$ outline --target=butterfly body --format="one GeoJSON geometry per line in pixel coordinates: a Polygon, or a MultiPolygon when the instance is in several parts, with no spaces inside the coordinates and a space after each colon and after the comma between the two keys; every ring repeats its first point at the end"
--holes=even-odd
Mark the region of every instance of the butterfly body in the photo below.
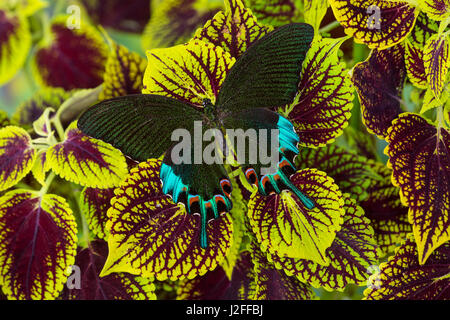
{"type": "Polygon", "coordinates": [[[202,161],[202,138],[212,128],[223,157],[229,150],[225,148],[232,139],[228,133],[241,132],[245,137],[235,136],[234,141],[242,138],[245,143],[239,162],[248,181],[255,186],[263,196],[289,189],[296,194],[308,209],[314,208],[314,202],[296,188],[289,180],[290,175],[296,171],[293,160],[298,151],[299,138],[290,121],[269,109],[291,103],[297,93],[302,63],[314,35],[313,28],[306,24],[291,24],[279,28],[255,42],[233,65],[222,84],[214,103],[209,99],[203,99],[201,106],[192,105],[167,97],[149,94],[126,96],[100,102],[82,115],[77,126],[86,134],[110,143],[125,154],[138,161],[164,156],[161,167],[160,176],[163,186],[163,193],[170,195],[175,203],[183,203],[188,213],[200,215],[200,244],[202,248],[208,247],[207,225],[210,220],[218,218],[232,209],[231,193],[232,185],[223,163],[202,161]],[[173,132],[181,128],[194,137],[193,142],[188,148],[182,148],[172,140],[173,132]],[[275,167],[265,171],[267,163],[260,159],[262,142],[278,148],[270,152],[270,156],[277,156],[275,167]],[[257,146],[258,156],[256,162],[250,148],[257,146]]]}

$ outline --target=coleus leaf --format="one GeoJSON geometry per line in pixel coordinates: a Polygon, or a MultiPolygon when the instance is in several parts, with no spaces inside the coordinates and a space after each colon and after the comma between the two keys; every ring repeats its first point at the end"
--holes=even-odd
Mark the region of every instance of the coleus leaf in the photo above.
{"type": "Polygon", "coordinates": [[[50,141],[55,140],[51,138],[53,137],[54,139],[54,130],[52,130],[51,125],[51,120],[55,115],[54,109],[52,108],[46,108],[41,115],[37,120],[33,122],[32,126],[34,133],[41,137],[37,141],[41,142],[43,137],[45,141],[45,143],[50,143],[50,141]]]}
{"type": "Polygon", "coordinates": [[[421,11],[418,16],[414,27],[411,32],[407,38],[411,44],[417,47],[423,48],[429,38],[433,35],[438,32],[439,28],[439,23],[434,20],[430,19],[425,12],[421,11]]]}
{"type": "Polygon", "coordinates": [[[302,5],[301,1],[297,0],[244,0],[245,6],[250,9],[257,19],[259,23],[267,25],[271,25],[277,27],[290,23],[300,21],[302,5]]]}
{"type": "Polygon", "coordinates": [[[350,195],[359,202],[367,198],[367,189],[370,184],[370,173],[367,167],[368,160],[364,157],[354,154],[334,145],[330,145],[322,148],[313,149],[303,148],[295,160],[298,169],[314,168],[322,171],[332,178],[339,187],[342,192],[352,194],[350,195]]]}
{"type": "Polygon", "coordinates": [[[251,299],[250,294],[255,279],[253,262],[249,252],[243,252],[239,257],[233,269],[232,276],[229,278],[223,268],[219,267],[214,270],[208,272],[204,275],[193,279],[185,279],[180,281],[177,291],[177,299],[182,300],[246,300],[251,299]]]}
{"type": "Polygon", "coordinates": [[[377,242],[381,250],[386,253],[391,252],[394,248],[411,230],[411,226],[408,221],[407,208],[401,202],[398,188],[392,185],[391,180],[392,171],[384,165],[334,145],[322,148],[314,149],[302,149],[295,160],[298,169],[313,168],[326,172],[333,179],[343,193],[347,193],[361,205],[365,212],[366,217],[371,220],[371,224],[374,229],[377,242]]]}
{"type": "Polygon", "coordinates": [[[370,300],[386,300],[391,299],[400,300],[446,300],[450,299],[450,242],[446,243],[433,252],[425,264],[420,264],[415,241],[413,236],[409,236],[406,240],[396,251],[394,255],[390,257],[388,262],[382,263],[379,268],[379,272],[370,277],[369,282],[372,284],[364,291],[365,299],[370,300]]]}
{"type": "Polygon", "coordinates": [[[31,170],[36,158],[36,152],[32,145],[31,137],[25,130],[19,127],[12,126],[8,126],[0,129],[0,191],[5,190],[13,186],[29,173],[31,170]]]}
{"type": "Polygon", "coordinates": [[[128,172],[127,162],[123,154],[109,144],[99,140],[86,136],[78,128],[75,120],[66,130],[64,141],[54,145],[47,150],[46,159],[50,168],[63,179],[88,187],[107,188],[118,186],[126,176],[128,172]]]}
{"type": "Polygon", "coordinates": [[[362,0],[330,0],[329,2],[336,18],[344,28],[346,34],[351,35],[356,43],[363,43],[369,46],[369,48],[381,50],[388,48],[397,44],[404,40],[414,26],[417,17],[420,11],[406,1],[396,1],[376,0],[369,2],[362,0]]]}
{"type": "Polygon", "coordinates": [[[293,275],[317,288],[321,287],[327,290],[336,290],[341,291],[350,283],[359,285],[365,283],[369,276],[370,267],[376,264],[378,258],[377,247],[374,237],[374,231],[370,225],[370,221],[364,216],[364,212],[349,195],[344,195],[345,200],[344,209],[345,210],[344,221],[341,230],[337,232],[336,237],[331,245],[326,251],[326,255],[330,262],[329,266],[324,266],[310,260],[302,259],[295,259],[287,257],[283,258],[273,254],[268,255],[269,260],[273,262],[278,269],[283,270],[289,275],[293,275]]]}
{"type": "Polygon", "coordinates": [[[242,243],[247,231],[246,229],[245,218],[248,210],[246,201],[239,185],[233,181],[231,199],[233,206],[229,213],[233,224],[233,239],[232,244],[227,255],[221,264],[221,266],[225,272],[229,279],[231,279],[234,268],[240,256],[242,243]]]}
{"type": "Polygon", "coordinates": [[[331,142],[343,132],[348,123],[353,105],[353,89],[344,64],[339,61],[338,55],[339,47],[345,39],[328,39],[324,38],[313,42],[307,53],[302,69],[298,94],[294,101],[288,108],[288,117],[292,122],[300,139],[300,145],[310,147],[323,146],[331,142]]]}
{"type": "Polygon", "coordinates": [[[448,70],[450,66],[450,58],[449,54],[450,48],[450,42],[448,36],[445,34],[435,34],[427,40],[424,48],[423,57],[425,73],[430,88],[438,99],[441,96],[447,77],[448,70]]]}
{"type": "Polygon", "coordinates": [[[177,299],[202,300],[295,300],[310,300],[315,296],[309,284],[302,283],[294,277],[287,276],[283,271],[275,269],[267,260],[264,254],[253,244],[252,252],[244,251],[240,256],[233,270],[231,279],[228,278],[221,267],[209,272],[203,276],[190,280],[182,280],[178,287],[178,294],[177,299]]]}
{"type": "Polygon", "coordinates": [[[86,9],[89,16],[96,24],[100,24],[106,27],[121,31],[137,33],[141,33],[150,18],[151,10],[150,5],[151,1],[145,0],[130,0],[125,2],[121,0],[80,0],[86,9]]]}
{"type": "Polygon", "coordinates": [[[48,162],[46,161],[47,157],[46,154],[46,150],[39,150],[37,154],[36,159],[32,168],[31,171],[34,177],[41,185],[45,185],[45,180],[46,174],[50,169],[48,162]]]}
{"type": "Polygon", "coordinates": [[[36,192],[18,189],[7,193],[0,198],[0,283],[5,294],[11,299],[53,299],[57,297],[62,289],[67,277],[66,271],[69,266],[73,265],[76,251],[76,225],[74,217],[66,201],[61,197],[49,194],[41,195],[36,192]]]}
{"type": "Polygon", "coordinates": [[[419,2],[422,10],[432,19],[439,21],[445,20],[446,19],[450,17],[450,1],[446,0],[424,0],[419,2]]]}
{"type": "Polygon", "coordinates": [[[423,48],[418,46],[413,45],[412,43],[407,40],[405,42],[405,62],[407,74],[409,79],[411,83],[417,87],[425,90],[428,86],[427,76],[425,72],[423,48]]]}
{"type": "Polygon", "coordinates": [[[254,276],[255,274],[254,284],[250,286],[250,298],[253,300],[311,300],[315,298],[315,295],[310,285],[301,281],[294,277],[286,274],[283,270],[277,270],[273,264],[269,262],[266,255],[253,243],[252,250],[252,259],[254,263],[254,276]]]}
{"type": "Polygon", "coordinates": [[[170,197],[163,194],[159,173],[161,161],[149,160],[130,170],[130,174],[121,187],[115,190],[115,196],[111,202],[111,207],[108,212],[108,219],[107,228],[109,232],[108,242],[109,246],[109,255],[101,276],[116,272],[127,272],[145,277],[153,276],[162,281],[167,279],[174,280],[186,278],[191,279],[215,268],[221,263],[231,247],[233,229],[229,214],[207,224],[207,230],[209,237],[209,246],[207,250],[202,249],[198,240],[200,231],[200,217],[197,215],[189,216],[183,206],[174,204],[170,197]]]}
{"type": "Polygon", "coordinates": [[[155,292],[157,297],[157,300],[173,300],[177,298],[176,293],[180,283],[182,282],[182,280],[178,281],[164,280],[166,281],[155,281],[154,284],[156,288],[155,292]]]}
{"type": "Polygon", "coordinates": [[[192,40],[186,44],[164,49],[156,49],[148,51],[148,65],[144,77],[144,88],[143,93],[148,94],[156,94],[171,97],[189,103],[201,106],[204,98],[208,98],[214,103],[220,88],[228,72],[236,60],[221,48],[211,43],[208,43],[197,40],[192,40]]]}
{"type": "Polygon", "coordinates": [[[392,121],[397,118],[402,111],[400,105],[400,99],[406,75],[404,56],[404,49],[402,45],[398,45],[385,50],[373,50],[369,58],[365,61],[357,64],[353,70],[352,80],[356,88],[361,105],[363,121],[369,132],[373,133],[382,138],[386,135],[392,121]]]}
{"type": "Polygon", "coordinates": [[[8,126],[16,124],[15,123],[15,121],[11,120],[7,112],[3,110],[0,110],[0,129],[8,126]]]}
{"type": "Polygon", "coordinates": [[[408,208],[401,203],[399,192],[399,188],[393,185],[391,181],[392,170],[383,164],[375,161],[369,161],[367,165],[373,173],[367,191],[369,196],[363,201],[359,203],[364,210],[365,215],[370,221],[375,233],[376,242],[383,253],[387,254],[393,252],[395,248],[406,236],[412,230],[411,225],[408,220],[408,208]]]}
{"type": "Polygon", "coordinates": [[[307,169],[299,171],[291,177],[292,183],[303,193],[315,202],[315,208],[308,210],[297,197],[289,191],[284,191],[280,194],[275,194],[264,196],[254,193],[248,204],[248,212],[250,224],[258,242],[263,250],[282,257],[309,259],[323,265],[330,263],[325,253],[326,249],[331,245],[342,224],[343,206],[343,199],[338,187],[325,173],[314,169],[307,169]]]}
{"type": "Polygon", "coordinates": [[[116,273],[103,277],[99,277],[100,272],[107,258],[108,252],[108,247],[106,242],[102,240],[96,240],[89,243],[89,247],[83,249],[79,248],[75,260],[75,266],[80,269],[75,269],[74,276],[79,276],[79,288],[76,287],[76,282],[69,278],[66,286],[60,297],[65,300],[155,300],[156,298],[154,285],[149,278],[142,278],[126,273],[116,273]]]}
{"type": "Polygon", "coordinates": [[[107,214],[107,210],[109,209],[111,200],[114,196],[114,189],[112,188],[105,189],[91,188],[86,187],[82,191],[80,195],[80,206],[88,224],[89,228],[95,235],[101,239],[107,240],[108,236],[108,232],[106,228],[106,224],[108,219],[107,214]]]}
{"type": "Polygon", "coordinates": [[[422,103],[422,108],[421,106],[420,113],[422,114],[429,110],[439,107],[443,106],[448,100],[450,96],[450,84],[447,82],[444,86],[441,95],[437,98],[433,91],[434,90],[428,89],[425,93],[422,103]]]}
{"type": "Polygon", "coordinates": [[[354,150],[354,152],[368,159],[377,160],[378,158],[376,137],[368,132],[364,125],[359,128],[348,127],[344,130],[344,134],[346,139],[346,143],[349,149],[350,150],[354,150]]]}
{"type": "Polygon", "coordinates": [[[4,1],[0,6],[1,7],[9,8],[10,9],[16,11],[20,11],[24,16],[29,17],[41,9],[45,8],[49,5],[48,4],[45,0],[7,0],[9,1],[4,1]]]}
{"type": "Polygon", "coordinates": [[[65,100],[70,99],[71,93],[66,91],[61,88],[45,88],[38,91],[34,94],[32,98],[28,100],[18,107],[14,113],[12,119],[16,122],[23,127],[31,127],[34,121],[40,118],[43,113],[45,109],[50,108],[57,110],[65,100]]]}
{"type": "Polygon", "coordinates": [[[22,13],[5,10],[0,8],[0,85],[2,85],[8,81],[21,69],[25,62],[31,46],[31,36],[27,18],[22,13]]]}
{"type": "Polygon", "coordinates": [[[244,6],[242,0],[225,0],[225,10],[218,13],[210,20],[205,23],[204,27],[200,29],[195,33],[194,38],[211,43],[222,48],[229,53],[232,57],[237,58],[244,53],[249,46],[255,41],[259,39],[269,32],[273,30],[273,27],[263,25],[257,22],[257,18],[253,15],[252,11],[244,6]]]}
{"type": "Polygon", "coordinates": [[[314,28],[317,33],[321,23],[327,11],[329,4],[327,0],[304,0],[304,16],[305,22],[311,24],[314,28]]]}
{"type": "Polygon", "coordinates": [[[450,133],[442,127],[436,127],[419,115],[410,113],[403,113],[393,123],[386,138],[389,144],[384,152],[389,156],[388,165],[393,169],[392,178],[393,183],[400,187],[400,193],[402,202],[409,207],[409,220],[413,226],[413,232],[418,248],[420,264],[424,264],[434,250],[450,239],[450,221],[449,217],[450,197],[450,133]]]}
{"type": "Polygon", "coordinates": [[[33,60],[34,72],[35,77],[42,85],[50,87],[61,87],[66,90],[81,88],[92,88],[96,87],[102,83],[105,64],[108,54],[107,47],[101,36],[93,27],[86,23],[82,23],[80,29],[75,28],[71,29],[67,27],[68,16],[59,16],[52,21],[51,26],[51,39],[44,39],[39,45],[33,60]]]}
{"type": "Polygon", "coordinates": [[[162,1],[152,1],[152,16],[145,28],[142,40],[144,49],[163,48],[168,47],[188,42],[196,30],[201,27],[219,11],[223,8],[223,1],[218,1],[180,0],[166,0],[162,1]]]}
{"type": "Polygon", "coordinates": [[[427,89],[428,85],[423,58],[423,51],[427,40],[439,30],[439,24],[435,21],[429,18],[427,14],[422,11],[418,16],[415,25],[405,42],[405,61],[409,80],[417,87],[423,89],[427,89]]]}
{"type": "Polygon", "coordinates": [[[144,58],[133,52],[131,52],[124,46],[113,43],[105,66],[104,81],[101,92],[99,96],[99,100],[104,100],[126,95],[131,94],[138,94],[142,92],[143,86],[143,77],[147,64],[144,58]]]}

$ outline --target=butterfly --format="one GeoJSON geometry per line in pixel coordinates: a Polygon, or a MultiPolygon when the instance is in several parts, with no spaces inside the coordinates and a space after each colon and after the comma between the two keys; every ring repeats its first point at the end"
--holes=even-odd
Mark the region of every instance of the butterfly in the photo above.
{"type": "MultiPolygon", "coordinates": [[[[102,101],[85,111],[78,120],[78,128],[86,135],[108,142],[136,161],[145,161],[150,158],[157,158],[164,156],[160,171],[164,194],[170,195],[175,203],[183,203],[188,213],[200,215],[200,247],[208,248],[207,223],[230,211],[232,207],[231,195],[232,183],[223,164],[217,162],[211,164],[175,161],[172,157],[175,145],[171,138],[173,131],[182,128],[193,134],[195,123],[202,123],[202,133],[209,129],[242,129],[244,132],[249,129],[278,129],[278,162],[274,173],[261,175],[262,162],[251,161],[247,150],[240,165],[249,183],[255,186],[263,196],[288,189],[295,193],[308,209],[314,208],[314,201],[302,193],[288,179],[297,170],[292,162],[299,151],[297,147],[299,140],[291,121],[270,109],[292,103],[297,93],[300,79],[301,67],[314,36],[314,29],[307,23],[292,23],[276,29],[253,43],[236,61],[226,76],[219,91],[215,104],[204,98],[202,107],[164,96],[151,94],[129,95],[102,101]]],[[[190,151],[194,156],[194,146],[190,151]]]]}

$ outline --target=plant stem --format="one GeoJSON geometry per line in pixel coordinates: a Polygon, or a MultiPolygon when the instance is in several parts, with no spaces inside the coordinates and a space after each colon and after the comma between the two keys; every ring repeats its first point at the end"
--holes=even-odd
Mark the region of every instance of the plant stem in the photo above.
{"type": "Polygon", "coordinates": [[[82,243],[85,247],[89,247],[90,245],[90,235],[89,228],[87,223],[86,218],[81,210],[81,208],[78,201],[79,201],[79,197],[78,195],[77,204],[80,216],[80,220],[82,224],[82,230],[83,234],[82,243]]]}
{"type": "Polygon", "coordinates": [[[80,198],[80,192],[75,190],[71,193],[72,195],[72,201],[75,207],[77,208],[74,208],[73,213],[75,217],[77,222],[81,223],[81,235],[79,238],[78,242],[78,246],[85,248],[90,247],[90,233],[88,225],[85,217],[84,214],[81,209],[80,202],[79,204],[80,198]]]}
{"type": "Polygon", "coordinates": [[[63,141],[65,137],[65,134],[64,129],[62,125],[59,117],[56,117],[52,119],[52,123],[53,123],[56,130],[58,134],[60,141],[63,141]]]}
{"type": "Polygon", "coordinates": [[[41,197],[46,194],[50,186],[56,175],[54,172],[51,172],[47,178],[43,186],[39,192],[39,193],[41,197]]]}
{"type": "Polygon", "coordinates": [[[441,106],[437,108],[436,119],[437,124],[438,128],[440,128],[444,127],[445,122],[444,117],[444,108],[445,107],[441,106]]]}
{"type": "Polygon", "coordinates": [[[325,26],[319,29],[319,33],[325,33],[330,31],[339,26],[340,26],[340,25],[339,21],[334,21],[325,26]]]}

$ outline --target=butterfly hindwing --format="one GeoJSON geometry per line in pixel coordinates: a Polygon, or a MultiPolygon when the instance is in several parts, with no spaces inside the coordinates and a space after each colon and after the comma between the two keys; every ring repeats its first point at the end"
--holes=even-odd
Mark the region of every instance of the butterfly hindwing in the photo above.
{"type": "Polygon", "coordinates": [[[249,183],[256,186],[260,194],[267,195],[272,192],[280,193],[284,190],[290,190],[295,193],[307,208],[312,209],[314,205],[313,201],[306,196],[291,183],[289,178],[296,170],[294,163],[294,158],[298,153],[297,145],[299,140],[293,126],[288,119],[268,109],[260,108],[245,110],[228,117],[224,120],[225,127],[233,130],[227,131],[227,136],[229,141],[249,183]],[[235,138],[230,138],[229,132],[234,132],[236,136],[245,136],[245,143],[240,142],[235,138]],[[236,134],[236,130],[242,130],[240,134],[236,134]],[[270,149],[275,146],[274,150],[270,149]]]}
{"type": "Polygon", "coordinates": [[[233,112],[244,109],[255,108],[265,108],[282,106],[292,102],[297,92],[300,79],[301,67],[314,36],[314,30],[310,25],[302,23],[293,23],[281,27],[263,37],[251,45],[232,67],[223,83],[216,102],[217,108],[227,112],[233,112]]]}
{"type": "MultiPolygon", "coordinates": [[[[176,145],[172,146],[165,154],[161,168],[161,179],[163,183],[163,192],[172,196],[174,202],[179,202],[184,203],[187,211],[192,214],[199,214],[201,218],[200,239],[200,245],[205,249],[208,245],[206,229],[207,222],[212,219],[218,219],[220,215],[230,211],[232,207],[231,198],[232,187],[226,171],[222,163],[212,163],[208,164],[203,161],[197,164],[195,162],[195,153],[194,149],[195,143],[194,141],[181,152],[190,152],[189,161],[181,161],[177,152],[173,152],[176,145]]],[[[207,128],[207,126],[202,126],[202,128],[207,128]]],[[[222,136],[220,133],[219,140],[222,136]]]]}
{"type": "Polygon", "coordinates": [[[203,120],[203,114],[193,106],[184,103],[172,98],[157,95],[140,94],[124,96],[103,101],[95,105],[82,114],[78,122],[78,128],[85,134],[109,143],[120,150],[126,155],[137,161],[145,161],[150,158],[159,158],[172,145],[171,136],[174,130],[181,128],[192,131],[195,121],[203,120]]]}

